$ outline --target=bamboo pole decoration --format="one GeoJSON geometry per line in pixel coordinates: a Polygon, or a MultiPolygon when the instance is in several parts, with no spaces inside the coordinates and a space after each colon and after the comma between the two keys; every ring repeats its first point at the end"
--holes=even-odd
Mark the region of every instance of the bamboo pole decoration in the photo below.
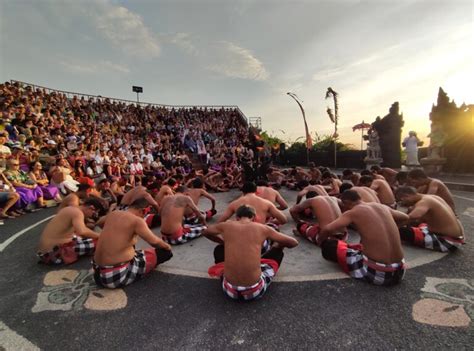
{"type": "Polygon", "coordinates": [[[333,98],[334,106],[334,115],[331,110],[328,106],[327,111],[329,117],[334,124],[335,125],[334,140],[334,168],[338,167],[337,166],[337,137],[338,139],[337,129],[339,116],[338,111],[338,93],[335,91],[330,87],[327,90],[325,98],[327,99],[331,97],[333,98]]]}
{"type": "Polygon", "coordinates": [[[304,122],[306,137],[306,141],[307,159],[307,163],[309,163],[309,149],[311,148],[312,144],[311,136],[310,136],[308,127],[305,115],[305,112],[303,107],[296,94],[289,92],[287,92],[287,96],[288,95],[295,100],[301,110],[304,122]]]}

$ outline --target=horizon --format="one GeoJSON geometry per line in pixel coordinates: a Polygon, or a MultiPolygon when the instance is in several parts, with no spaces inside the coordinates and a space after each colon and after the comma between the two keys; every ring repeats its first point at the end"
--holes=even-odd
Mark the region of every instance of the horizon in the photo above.
{"type": "Polygon", "coordinates": [[[163,2],[99,0],[78,2],[26,1],[13,3],[1,2],[0,75],[2,81],[13,79],[54,89],[134,101],[136,96],[131,90],[132,85],[142,86],[144,90],[139,99],[151,103],[174,105],[237,105],[247,117],[262,116],[262,130],[288,141],[304,135],[303,121],[298,106],[285,92],[295,92],[303,102],[310,132],[321,135],[332,134],[334,128],[326,113],[327,106],[332,107],[332,100],[323,99],[328,86],[339,92],[339,141],[360,147],[360,131],[352,132],[352,126],[363,121],[370,123],[378,116],[385,116],[393,102],[398,101],[405,121],[401,139],[411,130],[417,131],[425,146],[430,127],[429,114],[441,87],[457,105],[474,103],[474,95],[469,85],[474,79],[473,6],[470,1],[371,1],[305,2],[295,1],[263,2],[250,1],[228,2],[205,1],[198,4],[184,1],[163,2]]]}

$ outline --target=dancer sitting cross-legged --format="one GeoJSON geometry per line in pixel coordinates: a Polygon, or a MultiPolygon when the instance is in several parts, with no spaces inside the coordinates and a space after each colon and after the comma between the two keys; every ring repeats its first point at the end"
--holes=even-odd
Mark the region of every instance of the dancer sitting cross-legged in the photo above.
{"type": "MultiPolygon", "coordinates": [[[[193,201],[196,206],[198,206],[200,201],[201,197],[205,197],[211,201],[211,210],[201,212],[206,218],[206,220],[210,220],[217,212],[215,208],[216,204],[215,197],[210,194],[204,189],[204,185],[203,181],[199,178],[194,178],[191,183],[192,187],[187,189],[186,193],[193,201]]],[[[197,217],[190,207],[185,210],[185,224],[197,224],[199,221],[197,217]]]]}
{"type": "MultiPolygon", "coordinates": [[[[290,210],[290,214],[297,224],[297,229],[292,232],[296,235],[301,235],[317,245],[319,242],[318,237],[322,227],[332,222],[341,216],[341,212],[337,198],[330,196],[318,196],[318,193],[314,191],[309,191],[306,195],[306,200],[299,204],[293,206],[290,210]],[[317,219],[318,223],[311,223],[301,220],[301,215],[306,215],[306,210],[310,210],[313,217],[317,219]]],[[[340,231],[332,235],[332,237],[343,240],[347,239],[347,229],[342,227],[340,231]]]]}
{"type": "Polygon", "coordinates": [[[402,280],[405,270],[404,256],[398,231],[397,223],[404,224],[408,221],[408,216],[404,213],[394,210],[387,206],[377,203],[364,203],[356,191],[347,190],[340,195],[344,206],[347,210],[338,219],[323,227],[318,237],[321,247],[321,251],[324,258],[337,263],[352,278],[364,280],[376,285],[393,285],[398,283],[402,280]],[[338,232],[351,224],[355,225],[361,238],[360,244],[349,244],[343,241],[329,238],[333,234],[338,232]]]}
{"type": "Polygon", "coordinates": [[[130,204],[125,212],[118,210],[111,213],[107,216],[103,230],[98,240],[97,247],[92,264],[94,272],[94,279],[97,285],[109,288],[116,288],[128,285],[139,279],[150,272],[159,264],[166,262],[172,257],[171,246],[153,234],[147,225],[143,217],[145,209],[149,206],[148,200],[144,198],[139,198],[130,204]],[[138,240],[138,236],[153,247],[143,250],[135,250],[135,246],[138,240]]]}
{"type": "Polygon", "coordinates": [[[283,257],[283,247],[293,248],[298,245],[298,241],[286,235],[280,233],[265,225],[255,222],[256,211],[252,206],[240,205],[236,211],[236,221],[229,221],[210,226],[203,234],[211,240],[220,243],[214,250],[215,265],[209,269],[209,275],[222,278],[222,288],[226,295],[233,299],[249,301],[260,298],[264,295],[281,264],[283,257]],[[277,244],[261,257],[261,248],[263,243],[268,240],[277,244]]]}
{"type": "Polygon", "coordinates": [[[183,186],[179,186],[176,190],[176,195],[167,196],[162,200],[161,207],[161,216],[162,220],[161,225],[161,232],[164,241],[173,245],[182,244],[199,237],[204,229],[206,229],[206,218],[200,211],[189,196],[184,194],[187,189],[183,186]],[[199,220],[200,224],[190,225],[183,225],[184,216],[186,209],[191,209],[199,220]]]}
{"type": "Polygon", "coordinates": [[[256,194],[260,197],[264,199],[268,200],[274,204],[277,205],[279,210],[284,210],[288,208],[288,204],[287,203],[281,195],[278,190],[271,188],[266,180],[260,180],[258,181],[257,182],[257,189],[256,194]]]}
{"type": "Polygon", "coordinates": [[[69,264],[77,261],[80,256],[93,254],[95,250],[98,236],[99,235],[84,224],[87,218],[95,217],[99,211],[103,210],[101,202],[96,199],[87,198],[81,206],[71,206],[61,209],[51,221],[47,225],[41,235],[37,254],[40,259],[40,263],[51,264],[69,264]]]}
{"type": "Polygon", "coordinates": [[[255,183],[251,182],[246,182],[241,189],[243,194],[241,197],[230,203],[226,210],[219,219],[218,222],[223,222],[232,217],[238,208],[242,205],[248,205],[255,208],[256,214],[254,219],[256,222],[269,225],[275,228],[286,223],[287,219],[284,213],[276,208],[274,204],[268,200],[262,198],[257,195],[257,187],[255,183]]]}
{"type": "Polygon", "coordinates": [[[435,195],[427,195],[418,193],[416,188],[406,186],[398,188],[396,192],[397,198],[401,201],[403,205],[410,207],[409,217],[411,222],[409,226],[400,228],[400,236],[402,240],[424,248],[443,252],[454,251],[464,244],[464,229],[461,223],[456,217],[453,210],[449,204],[439,196],[435,195]]]}

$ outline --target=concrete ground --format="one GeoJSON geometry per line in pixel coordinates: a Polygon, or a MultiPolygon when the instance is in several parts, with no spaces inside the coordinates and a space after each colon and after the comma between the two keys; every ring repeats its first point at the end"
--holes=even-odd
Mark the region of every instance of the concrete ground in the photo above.
{"type": "MultiPolygon", "coordinates": [[[[5,221],[0,231],[0,350],[65,349],[69,350],[110,349],[148,350],[163,349],[250,349],[254,350],[287,349],[345,349],[362,348],[382,350],[428,348],[438,350],[453,349],[473,349],[474,287],[472,232],[474,228],[474,192],[454,192],[459,216],[466,229],[467,244],[457,252],[446,255],[404,246],[409,268],[402,284],[392,288],[376,287],[347,278],[332,264],[321,259],[320,249],[300,238],[300,245],[292,250],[288,250],[277,278],[263,299],[249,303],[234,302],[224,296],[217,280],[207,278],[206,271],[212,261],[213,244],[202,238],[174,249],[175,257],[147,277],[125,288],[111,291],[97,288],[91,279],[89,259],[85,258],[73,265],[54,268],[36,264],[35,250],[45,219],[54,214],[55,209],[49,209],[30,214],[19,220],[5,221]]],[[[218,194],[220,213],[229,200],[238,194],[218,194]]],[[[296,197],[294,192],[281,191],[291,205],[296,197]]],[[[285,233],[291,233],[293,221],[282,228],[285,233]]]]}

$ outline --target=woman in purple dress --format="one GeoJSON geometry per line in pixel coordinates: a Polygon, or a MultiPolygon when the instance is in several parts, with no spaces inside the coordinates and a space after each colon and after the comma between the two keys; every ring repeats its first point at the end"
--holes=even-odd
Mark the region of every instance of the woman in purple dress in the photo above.
{"type": "Polygon", "coordinates": [[[31,173],[30,171],[29,176],[33,182],[35,182],[41,189],[46,200],[50,200],[54,199],[58,203],[62,201],[58,187],[54,185],[50,184],[49,180],[46,174],[43,170],[41,162],[32,162],[30,165],[31,173]]]}
{"type": "Polygon", "coordinates": [[[43,208],[46,206],[44,202],[43,193],[40,187],[36,184],[29,178],[28,174],[24,172],[19,169],[19,161],[16,159],[9,159],[7,165],[7,169],[4,173],[7,178],[11,183],[17,192],[20,196],[20,200],[18,201],[17,206],[22,209],[27,207],[27,206],[36,202],[38,207],[43,208]]]}

